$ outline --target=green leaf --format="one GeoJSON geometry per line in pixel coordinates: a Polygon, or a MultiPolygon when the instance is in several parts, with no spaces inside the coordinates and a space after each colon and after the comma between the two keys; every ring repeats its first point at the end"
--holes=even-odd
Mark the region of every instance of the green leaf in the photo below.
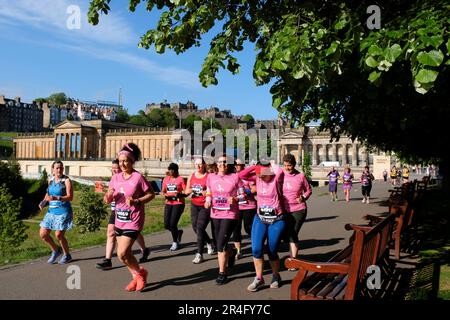
{"type": "Polygon", "coordinates": [[[432,87],[433,89],[433,83],[421,83],[417,81],[414,81],[414,85],[416,92],[417,92],[421,94],[426,94],[432,87]]]}
{"type": "Polygon", "coordinates": [[[368,50],[368,54],[372,56],[382,55],[383,54],[383,50],[377,45],[371,45],[368,50]]]}
{"type": "Polygon", "coordinates": [[[276,60],[272,63],[272,67],[277,70],[286,70],[288,67],[288,65],[282,61],[280,60],[276,60]]]}
{"type": "Polygon", "coordinates": [[[276,109],[281,105],[282,101],[283,100],[279,97],[277,97],[273,99],[273,103],[272,106],[276,109]]]}
{"type": "Polygon", "coordinates": [[[449,56],[450,54],[450,39],[449,39],[446,46],[447,46],[447,52],[449,56]]]}
{"type": "Polygon", "coordinates": [[[303,70],[297,70],[293,75],[294,79],[301,79],[305,74],[303,70]]]}
{"type": "Polygon", "coordinates": [[[326,56],[330,56],[329,55],[334,53],[334,51],[335,53],[338,46],[339,45],[335,42],[333,42],[333,44],[332,42],[330,46],[326,51],[326,56]]]}
{"type": "Polygon", "coordinates": [[[438,75],[438,72],[433,70],[427,69],[421,69],[415,77],[416,78],[414,79],[423,84],[424,83],[430,83],[435,81],[438,75]]]}
{"type": "Polygon", "coordinates": [[[401,49],[400,45],[396,44],[395,44],[390,47],[386,48],[384,51],[384,56],[387,61],[391,62],[391,63],[395,61],[397,57],[401,54],[402,49],[401,49]]]}
{"type": "Polygon", "coordinates": [[[367,59],[366,57],[365,63],[370,67],[374,68],[378,66],[378,62],[371,56],[370,55],[367,59]]]}
{"type": "Polygon", "coordinates": [[[368,78],[369,81],[373,83],[374,82],[380,77],[381,73],[382,72],[374,71],[372,72],[371,72],[368,78]]]}
{"type": "Polygon", "coordinates": [[[418,54],[417,59],[421,64],[429,66],[439,66],[443,61],[444,57],[443,53],[439,50],[433,50],[429,52],[423,52],[423,51],[418,54]]]}

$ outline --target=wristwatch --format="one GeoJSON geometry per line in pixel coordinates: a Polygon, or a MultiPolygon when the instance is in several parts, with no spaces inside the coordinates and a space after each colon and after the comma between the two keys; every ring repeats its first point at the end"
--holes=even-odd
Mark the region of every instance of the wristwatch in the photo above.
{"type": "Polygon", "coordinates": [[[140,199],[138,198],[139,199],[135,199],[135,205],[140,205],[141,203],[140,199]]]}

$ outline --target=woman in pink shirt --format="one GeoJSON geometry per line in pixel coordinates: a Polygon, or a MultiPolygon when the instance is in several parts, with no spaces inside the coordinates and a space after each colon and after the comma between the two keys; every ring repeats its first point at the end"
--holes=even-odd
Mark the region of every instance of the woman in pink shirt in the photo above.
{"type": "Polygon", "coordinates": [[[133,278],[126,288],[127,291],[141,291],[145,287],[148,272],[142,267],[140,267],[138,262],[132,252],[132,246],[143,228],[145,217],[145,204],[153,199],[155,195],[148,181],[137,171],[133,167],[134,163],[140,159],[141,153],[137,145],[130,143],[123,146],[118,155],[119,165],[122,172],[114,175],[110,181],[108,190],[104,197],[105,202],[109,204],[113,201],[115,202],[115,231],[118,243],[117,254],[118,258],[127,266],[133,278]]]}
{"type": "Polygon", "coordinates": [[[233,267],[235,261],[236,249],[226,248],[232,233],[238,222],[239,210],[237,197],[239,188],[242,187],[242,182],[238,175],[234,173],[230,173],[232,166],[227,164],[227,159],[226,155],[222,155],[217,160],[218,172],[215,174],[209,174],[207,180],[207,190],[206,195],[205,208],[211,208],[211,217],[214,229],[218,254],[219,274],[216,280],[217,285],[221,285],[227,282],[227,269],[233,267]]]}
{"type": "Polygon", "coordinates": [[[178,224],[185,207],[185,196],[184,191],[186,187],[184,179],[179,174],[179,169],[178,165],[171,162],[168,168],[169,174],[163,180],[161,195],[165,196],[164,223],[165,228],[171,232],[173,241],[170,250],[173,251],[177,250],[181,241],[183,230],[178,229],[178,224]]]}
{"type": "Polygon", "coordinates": [[[299,246],[298,234],[307,216],[307,208],[306,201],[310,196],[312,192],[311,186],[303,173],[301,173],[295,169],[296,163],[295,156],[288,154],[283,157],[284,168],[283,199],[284,211],[286,214],[286,223],[285,236],[289,239],[290,247],[290,253],[291,257],[297,257],[299,246]]]}
{"type": "MultiPolygon", "coordinates": [[[[251,236],[251,229],[256,211],[257,204],[255,198],[256,191],[256,187],[254,179],[250,180],[242,180],[243,186],[243,191],[240,196],[238,200],[239,208],[239,216],[238,223],[232,235],[232,240],[237,251],[236,258],[238,261],[242,256],[241,252],[242,232],[242,222],[244,225],[244,230],[246,231],[247,235],[251,236]]],[[[245,163],[240,159],[236,159],[235,166],[236,173],[241,172],[245,167],[245,163]]]]}
{"type": "Polygon", "coordinates": [[[282,190],[284,175],[283,170],[274,164],[269,164],[265,165],[250,166],[239,173],[240,179],[252,179],[253,173],[256,173],[257,203],[257,215],[254,219],[251,232],[253,260],[256,274],[254,281],[248,286],[247,290],[254,292],[260,289],[265,283],[263,278],[264,252],[264,245],[267,238],[268,246],[268,253],[270,265],[272,269],[272,278],[270,288],[279,288],[281,282],[281,278],[279,274],[280,260],[277,252],[285,225],[282,202],[283,202],[282,190]]]}

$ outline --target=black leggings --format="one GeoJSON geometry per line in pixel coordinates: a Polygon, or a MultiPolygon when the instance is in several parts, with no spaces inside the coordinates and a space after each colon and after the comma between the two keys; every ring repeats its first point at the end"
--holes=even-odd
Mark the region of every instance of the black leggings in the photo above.
{"type": "Polygon", "coordinates": [[[234,230],[232,236],[231,241],[240,243],[242,240],[242,221],[244,224],[244,229],[247,235],[251,236],[251,230],[253,222],[254,217],[256,213],[256,207],[255,209],[241,210],[239,212],[239,217],[238,222],[234,230]]]}
{"type": "Polygon", "coordinates": [[[173,241],[173,242],[177,242],[178,234],[178,223],[183,212],[185,207],[185,204],[181,204],[171,205],[166,204],[164,210],[164,225],[165,229],[170,230],[172,235],[173,241]]]}
{"type": "Polygon", "coordinates": [[[217,243],[216,242],[216,247],[218,252],[224,252],[225,250],[232,233],[238,222],[238,220],[236,219],[218,219],[212,218],[212,222],[214,226],[214,230],[217,243]]]}
{"type": "Polygon", "coordinates": [[[202,206],[198,206],[191,203],[191,216],[192,226],[194,231],[197,235],[197,253],[203,254],[203,250],[205,242],[211,244],[212,241],[206,231],[207,226],[210,220],[210,209],[207,209],[202,206]]]}
{"type": "Polygon", "coordinates": [[[303,210],[296,211],[285,215],[286,219],[285,236],[282,238],[284,238],[286,242],[294,243],[298,243],[299,242],[298,235],[301,228],[303,224],[306,219],[307,213],[307,209],[303,209],[303,210]]]}
{"type": "Polygon", "coordinates": [[[372,187],[373,186],[370,185],[366,186],[362,186],[361,191],[362,189],[362,195],[366,197],[366,196],[369,197],[370,197],[370,194],[372,187]]]}

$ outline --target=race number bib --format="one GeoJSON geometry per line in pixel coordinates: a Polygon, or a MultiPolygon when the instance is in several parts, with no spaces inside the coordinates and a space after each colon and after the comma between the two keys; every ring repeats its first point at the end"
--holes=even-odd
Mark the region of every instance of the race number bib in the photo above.
{"type": "Polygon", "coordinates": [[[369,186],[369,179],[366,177],[364,177],[362,181],[362,185],[365,186],[369,186]]]}
{"type": "Polygon", "coordinates": [[[175,193],[176,195],[177,191],[178,193],[177,186],[176,184],[167,184],[167,193],[175,193]]]}
{"type": "Polygon", "coordinates": [[[49,202],[49,208],[53,208],[52,209],[60,207],[62,205],[62,201],[58,200],[52,200],[50,201],[49,202]]]}
{"type": "Polygon", "coordinates": [[[123,209],[117,209],[116,212],[116,217],[118,221],[123,222],[130,222],[132,221],[131,216],[131,210],[123,209]]]}
{"type": "Polygon", "coordinates": [[[263,223],[270,224],[274,223],[279,217],[276,213],[276,209],[270,206],[264,206],[264,205],[259,208],[259,214],[258,214],[260,219],[263,223]]]}
{"type": "Polygon", "coordinates": [[[238,204],[246,204],[248,203],[246,199],[246,196],[245,189],[241,187],[240,189],[239,187],[239,192],[237,193],[239,193],[237,197],[238,199],[238,204]]]}
{"type": "Polygon", "coordinates": [[[226,197],[215,196],[214,198],[213,196],[213,203],[212,201],[213,207],[214,209],[219,210],[230,210],[230,206],[228,200],[228,198],[226,197]]]}
{"type": "Polygon", "coordinates": [[[196,185],[198,184],[192,186],[193,196],[193,197],[197,197],[202,196],[203,188],[203,186],[201,185],[196,185]]]}

